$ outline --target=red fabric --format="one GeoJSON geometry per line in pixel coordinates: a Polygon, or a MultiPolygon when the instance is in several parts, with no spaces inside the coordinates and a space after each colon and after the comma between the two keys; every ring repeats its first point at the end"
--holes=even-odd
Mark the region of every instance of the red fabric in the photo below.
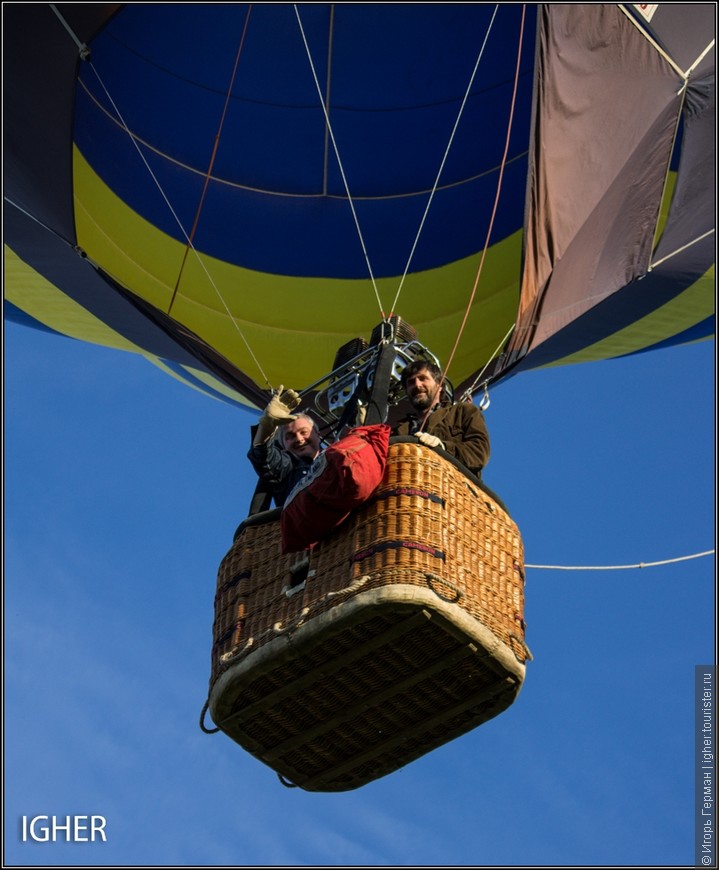
{"type": "Polygon", "coordinates": [[[343,438],[333,444],[317,457],[307,476],[288,496],[281,515],[282,553],[288,553],[307,549],[315,545],[319,539],[343,522],[351,512],[369,498],[382,480],[386,464],[391,426],[382,424],[354,428],[343,438]]]}

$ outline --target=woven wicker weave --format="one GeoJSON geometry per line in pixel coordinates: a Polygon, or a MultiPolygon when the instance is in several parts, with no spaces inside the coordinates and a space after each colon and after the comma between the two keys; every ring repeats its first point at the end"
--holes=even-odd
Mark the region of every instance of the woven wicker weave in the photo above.
{"type": "Polygon", "coordinates": [[[524,642],[523,547],[517,527],[493,494],[434,451],[404,441],[392,444],[385,476],[373,499],[312,551],[308,564],[302,565],[302,554],[281,555],[279,511],[271,511],[245,522],[218,571],[209,706],[213,720],[225,733],[291,783],[315,792],[353,789],[392,771],[502,712],[513,702],[523,682],[528,651],[524,642]]]}

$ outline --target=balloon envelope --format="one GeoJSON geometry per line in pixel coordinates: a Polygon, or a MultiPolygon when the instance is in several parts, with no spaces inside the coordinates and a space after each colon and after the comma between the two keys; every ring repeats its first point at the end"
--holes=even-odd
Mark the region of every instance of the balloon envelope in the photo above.
{"type": "Polygon", "coordinates": [[[217,397],[262,407],[269,385],[309,386],[331,369],[336,349],[395,313],[414,326],[422,342],[440,358],[456,386],[470,387],[539,365],[612,357],[709,336],[713,333],[714,191],[714,68],[712,8],[701,4],[659,5],[649,21],[622,6],[443,4],[5,4],[5,317],[87,341],[139,352],[178,378],[217,397]]]}

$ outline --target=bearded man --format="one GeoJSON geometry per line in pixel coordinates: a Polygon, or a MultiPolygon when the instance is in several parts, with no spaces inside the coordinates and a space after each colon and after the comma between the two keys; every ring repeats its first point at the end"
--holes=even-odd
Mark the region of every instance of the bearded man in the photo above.
{"type": "Polygon", "coordinates": [[[440,391],[443,378],[441,369],[429,360],[416,360],[405,367],[401,375],[401,381],[414,411],[393,428],[393,435],[416,435],[419,441],[426,446],[443,450],[455,458],[478,478],[489,459],[490,447],[489,436],[482,412],[473,403],[453,403],[441,400],[440,391]]]}

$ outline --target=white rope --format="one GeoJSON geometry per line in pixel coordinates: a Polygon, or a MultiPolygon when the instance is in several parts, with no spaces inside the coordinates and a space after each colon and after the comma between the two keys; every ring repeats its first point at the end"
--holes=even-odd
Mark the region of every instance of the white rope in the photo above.
{"type": "Polygon", "coordinates": [[[498,10],[498,3],[495,8],[482,44],[454,125],[433,186],[428,200],[412,247],[394,300],[390,309],[390,313],[395,311],[403,285],[407,275],[425,222],[442,173],[452,145],[459,123],[464,111],[480,63],[498,10]]]}
{"type": "MultiPolygon", "coordinates": [[[[460,401],[467,401],[471,400],[474,390],[488,367],[498,354],[501,349],[504,345],[515,328],[516,323],[513,323],[493,353],[477,376],[474,381],[461,396],[460,401]]],[[[486,383],[485,385],[485,393],[486,391],[486,383]]]]}
{"type": "Polygon", "coordinates": [[[385,316],[376,282],[371,266],[365,243],[350,191],[330,120],[328,110],[321,89],[301,20],[297,4],[293,5],[313,77],[326,122],[326,128],[330,136],[351,211],[358,234],[360,243],[364,256],[382,319],[384,320],[385,316]]]}
{"type": "Polygon", "coordinates": [[[93,71],[112,106],[122,127],[130,139],[176,222],[189,247],[192,251],[223,306],[255,365],[268,386],[271,386],[269,380],[232,313],[199,254],[192,242],[177,214],[139,146],[134,135],[129,129],[119,109],[112,98],[94,65],[90,61],[89,65],[93,71]]]}
{"type": "Polygon", "coordinates": [[[715,554],[715,549],[694,554],[660,561],[623,565],[601,566],[570,566],[548,565],[525,564],[524,568],[539,569],[562,570],[615,570],[638,569],[675,563],[715,554]]]}
{"type": "Polygon", "coordinates": [[[654,39],[646,29],[623,5],[619,4],[619,9],[652,46],[657,52],[675,71],[682,79],[686,80],[687,76],[678,64],[674,60],[654,39]]]}
{"type": "Polygon", "coordinates": [[[715,233],[715,229],[713,227],[712,229],[687,243],[681,247],[669,253],[662,258],[651,263],[648,270],[651,271],[659,265],[679,254],[690,247],[715,233]]]}
{"type": "Polygon", "coordinates": [[[708,53],[714,49],[715,44],[715,40],[713,38],[702,52],[698,55],[697,59],[686,69],[685,75],[688,79],[691,76],[695,69],[701,62],[708,53]]]}
{"type": "Polygon", "coordinates": [[[49,4],[51,9],[68,33],[77,46],[80,58],[86,60],[89,56],[89,47],[84,43],[82,43],[61,14],[55,4],[49,4]]]}
{"type": "Polygon", "coordinates": [[[684,72],[679,66],[658,44],[651,36],[643,25],[626,9],[620,3],[619,8],[630,21],[656,50],[674,69],[682,77],[687,80],[706,55],[714,48],[715,40],[712,39],[689,67],[684,72]]]}
{"type": "Polygon", "coordinates": [[[14,208],[27,217],[32,220],[45,230],[51,233],[70,247],[78,249],[76,245],[75,245],[54,229],[44,223],[35,215],[31,213],[25,208],[6,196],[3,196],[3,201],[14,208]]]}

